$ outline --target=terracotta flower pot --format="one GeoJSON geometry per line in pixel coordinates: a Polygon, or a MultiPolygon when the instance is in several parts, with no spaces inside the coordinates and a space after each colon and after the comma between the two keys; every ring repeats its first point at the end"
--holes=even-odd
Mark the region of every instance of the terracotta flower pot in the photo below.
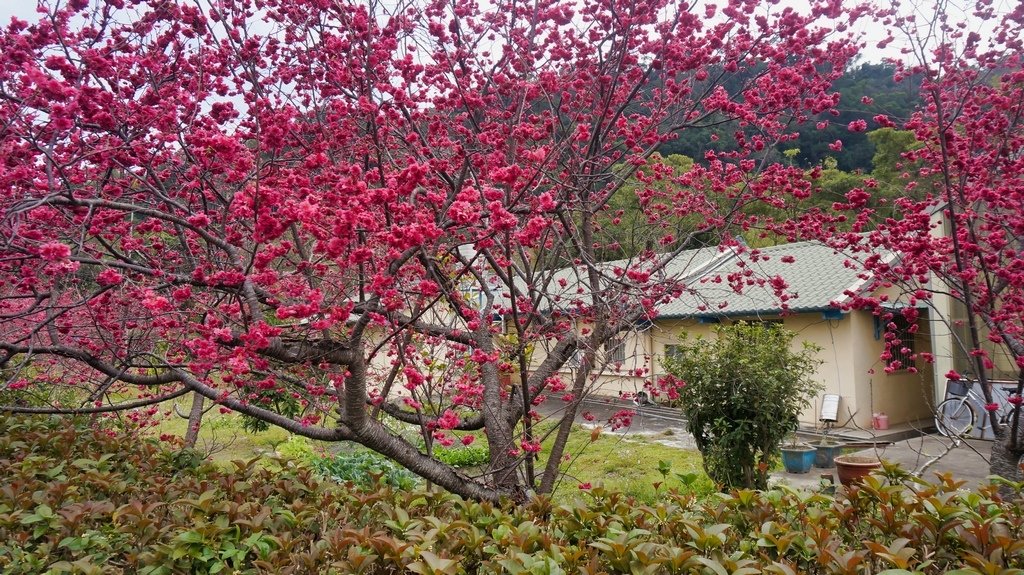
{"type": "Polygon", "coordinates": [[[874,457],[869,457],[854,455],[843,455],[834,458],[838,476],[840,481],[844,486],[848,486],[855,482],[860,480],[869,474],[874,470],[881,468],[881,461],[874,457]]]}

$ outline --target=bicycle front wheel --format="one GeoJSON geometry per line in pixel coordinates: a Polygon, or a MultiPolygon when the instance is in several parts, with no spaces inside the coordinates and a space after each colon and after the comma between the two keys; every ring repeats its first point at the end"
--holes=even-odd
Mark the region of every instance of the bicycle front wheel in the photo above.
{"type": "Polygon", "coordinates": [[[962,437],[970,433],[976,421],[976,415],[971,405],[966,399],[959,399],[951,398],[940,403],[936,409],[935,422],[937,428],[940,433],[948,437],[962,437]]]}

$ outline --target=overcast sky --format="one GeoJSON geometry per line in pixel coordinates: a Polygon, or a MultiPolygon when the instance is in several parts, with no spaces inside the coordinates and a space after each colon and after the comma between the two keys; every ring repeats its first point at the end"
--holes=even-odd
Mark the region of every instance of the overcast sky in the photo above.
{"type": "MultiPolygon", "coordinates": [[[[866,24],[865,29],[867,33],[867,45],[862,53],[862,59],[869,61],[879,61],[882,57],[900,58],[898,46],[903,43],[898,40],[883,51],[879,51],[875,46],[876,42],[884,37],[884,31],[881,26],[866,24]]],[[[37,0],[0,0],[0,27],[5,27],[12,16],[31,21],[37,20],[39,16],[36,11],[37,0]]],[[[1003,12],[1009,10],[1011,5],[1021,0],[994,0],[993,4],[997,12],[1003,12]]],[[[781,4],[806,8],[807,0],[782,0],[781,4]]],[[[903,9],[912,9],[917,2],[906,2],[903,9]]],[[[930,10],[931,6],[927,1],[921,4],[930,10]]],[[[984,38],[986,35],[984,30],[979,30],[984,38]]],[[[968,21],[972,20],[968,16],[968,21]]]]}
{"type": "Polygon", "coordinates": [[[0,20],[5,26],[10,20],[11,16],[15,16],[22,19],[29,20],[33,20],[37,18],[36,10],[36,0],[0,0],[0,20]]]}

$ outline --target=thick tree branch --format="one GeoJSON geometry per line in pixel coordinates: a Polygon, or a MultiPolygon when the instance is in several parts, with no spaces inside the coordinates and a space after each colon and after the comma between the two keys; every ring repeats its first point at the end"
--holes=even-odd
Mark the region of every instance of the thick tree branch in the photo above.
{"type": "Polygon", "coordinates": [[[178,398],[190,392],[191,388],[185,387],[170,393],[129,402],[98,406],[73,408],[21,406],[0,406],[0,412],[27,414],[72,415],[81,415],[124,411],[158,404],[178,398]]]}

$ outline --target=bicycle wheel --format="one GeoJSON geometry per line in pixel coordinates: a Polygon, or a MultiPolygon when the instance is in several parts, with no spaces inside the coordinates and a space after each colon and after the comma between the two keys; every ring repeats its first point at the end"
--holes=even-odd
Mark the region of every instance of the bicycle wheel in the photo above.
{"type": "Polygon", "coordinates": [[[940,403],[936,409],[935,422],[937,428],[940,433],[948,437],[962,437],[970,433],[976,421],[976,415],[971,405],[966,399],[951,398],[940,403]]]}

